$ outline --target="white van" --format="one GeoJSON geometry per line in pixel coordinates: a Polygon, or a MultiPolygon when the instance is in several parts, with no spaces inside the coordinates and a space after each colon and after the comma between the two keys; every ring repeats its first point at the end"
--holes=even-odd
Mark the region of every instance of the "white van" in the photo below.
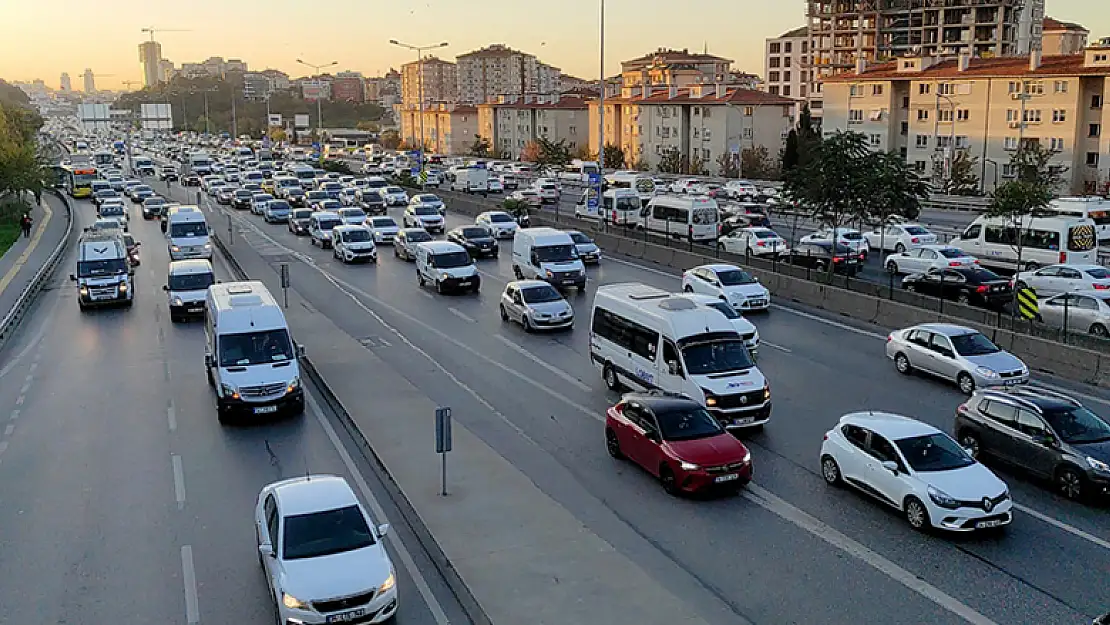
{"type": "Polygon", "coordinates": [[[78,302],[81,310],[94,306],[121,304],[130,307],[133,302],[134,293],[132,273],[123,236],[114,232],[93,232],[83,233],[78,243],[77,271],[69,277],[78,284],[78,302]]]}
{"type": "Polygon", "coordinates": [[[771,405],[769,385],[754,361],[745,341],[726,317],[718,311],[702,306],[689,299],[638,282],[600,286],[595,296],[591,316],[590,357],[610,389],[617,391],[626,386],[638,390],[656,389],[685,395],[701,403],[727,428],[761,427],[770,419],[771,405]]]}
{"type": "MultiPolygon", "coordinates": [[[[1020,270],[1031,271],[1053,264],[1097,264],[1097,240],[1095,223],[1092,219],[1063,216],[1054,217],[1026,216],[1021,220],[1022,242],[1020,270]]],[[[1010,218],[980,216],[972,222],[958,238],[951,241],[950,245],[980,259],[981,264],[988,267],[1010,271],[1019,270],[1016,222],[1010,218]]]]}
{"type": "Polygon", "coordinates": [[[582,218],[597,218],[599,213],[609,224],[635,226],[639,221],[643,205],[641,197],[634,191],[630,189],[619,188],[604,191],[598,208],[598,213],[590,212],[587,202],[590,195],[596,195],[596,189],[589,189],[585,190],[575,208],[575,216],[582,218]]]}
{"type": "Polygon", "coordinates": [[[1062,216],[1067,216],[1081,218],[1089,218],[1095,223],[1097,240],[1103,245],[1110,245],[1110,199],[1097,196],[1085,196],[1081,197],[1061,197],[1050,202],[1044,211],[1062,216]]]}
{"type": "Polygon", "coordinates": [[[162,287],[166,291],[171,323],[186,319],[192,315],[204,315],[205,303],[208,287],[216,283],[212,267],[209,261],[201,259],[170,261],[167,284],[162,287]]]}
{"type": "Polygon", "coordinates": [[[458,168],[455,172],[455,176],[450,185],[450,190],[468,193],[479,193],[486,194],[488,191],[489,172],[485,167],[471,166],[458,168]]]}
{"type": "Polygon", "coordinates": [[[338,213],[327,211],[316,211],[310,216],[308,228],[311,243],[315,245],[319,244],[324,249],[332,247],[332,229],[337,226],[343,225],[343,221],[338,213]]]}
{"type": "Polygon", "coordinates": [[[264,417],[284,410],[299,415],[304,409],[304,396],[297,358],[303,349],[293,344],[282,310],[262,282],[254,281],[215,284],[208,288],[206,299],[205,342],[205,362],[209,383],[215,388],[219,421],[225,424],[235,412],[264,417]]]}
{"type": "Polygon", "coordinates": [[[656,196],[641,210],[639,227],[651,232],[684,238],[690,237],[695,241],[711,241],[717,239],[719,222],[719,206],[714,198],[702,196],[686,195],[682,196],[656,196]]]}
{"type": "Polygon", "coordinates": [[[445,241],[430,241],[417,245],[415,262],[419,286],[423,287],[429,283],[433,284],[438,292],[471,290],[475,293],[479,292],[481,279],[477,269],[467,251],[460,245],[445,241]]]}
{"type": "Polygon", "coordinates": [[[206,219],[200,208],[194,205],[170,207],[168,215],[165,234],[167,239],[170,260],[180,260],[192,258],[212,259],[213,252],[206,219]]]}
{"type": "Polygon", "coordinates": [[[605,176],[605,181],[609,190],[631,190],[640,198],[641,208],[649,203],[651,199],[655,197],[657,190],[657,186],[652,176],[642,172],[628,171],[617,171],[605,176]]]}
{"type": "Polygon", "coordinates": [[[568,233],[548,227],[519,229],[514,236],[512,258],[513,272],[517,279],[536,279],[545,281],[558,288],[574,286],[580,291],[585,291],[587,278],[584,265],[577,252],[577,245],[568,233]]]}

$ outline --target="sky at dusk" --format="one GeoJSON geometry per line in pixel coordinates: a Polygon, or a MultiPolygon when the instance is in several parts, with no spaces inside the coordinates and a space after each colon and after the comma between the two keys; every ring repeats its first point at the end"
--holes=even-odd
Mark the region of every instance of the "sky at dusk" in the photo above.
{"type": "MultiPolygon", "coordinates": [[[[492,43],[502,43],[530,53],[572,75],[591,79],[598,75],[599,0],[562,0],[547,2],[512,0],[332,0],[309,2],[302,0],[193,0],[189,3],[142,0],[102,0],[93,4],[68,0],[0,0],[0,20],[5,26],[0,42],[0,78],[11,80],[41,79],[56,89],[61,71],[69,72],[75,88],[80,89],[80,75],[87,66],[95,70],[98,88],[121,88],[124,80],[141,81],[137,45],[150,37],[139,29],[149,26],[187,31],[157,34],[164,56],[175,63],[198,62],[212,56],[243,59],[253,71],[274,67],[296,76],[306,72],[295,61],[296,57],[318,65],[339,60],[338,70],[355,70],[372,77],[416,58],[414,53],[389,45],[389,38],[419,46],[448,41],[440,56],[447,59],[492,43]]],[[[763,40],[804,24],[805,0],[607,0],[605,69],[608,74],[619,72],[619,62],[662,47],[700,49],[737,61],[734,67],[755,73],[763,72],[763,40]]],[[[1091,32],[1092,39],[1110,35],[1110,0],[1048,0],[1047,13],[1060,20],[1082,22],[1091,32]]]]}

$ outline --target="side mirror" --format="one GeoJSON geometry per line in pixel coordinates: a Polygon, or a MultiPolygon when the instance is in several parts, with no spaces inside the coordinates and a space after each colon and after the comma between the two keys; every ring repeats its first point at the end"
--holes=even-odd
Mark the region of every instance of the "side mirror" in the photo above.
{"type": "Polygon", "coordinates": [[[162,290],[167,292],[170,290],[168,284],[162,286],[162,290]]]}
{"type": "Polygon", "coordinates": [[[660,442],[660,436],[657,430],[645,430],[644,434],[646,439],[656,442],[660,442]]]}
{"type": "Polygon", "coordinates": [[[306,349],[303,344],[297,343],[295,346],[295,354],[297,358],[304,358],[306,354],[306,349]]]}
{"type": "Polygon", "coordinates": [[[377,529],[379,537],[383,537],[387,535],[390,529],[390,523],[385,523],[378,525],[377,529]]]}
{"type": "Polygon", "coordinates": [[[271,558],[275,558],[276,554],[273,549],[272,545],[266,543],[259,545],[259,551],[261,555],[271,558]]]}
{"type": "Polygon", "coordinates": [[[69,277],[71,281],[77,281],[77,278],[75,274],[70,274],[69,277]]]}
{"type": "Polygon", "coordinates": [[[891,472],[896,475],[898,474],[899,470],[898,464],[893,461],[884,461],[881,466],[885,469],[891,472]]]}

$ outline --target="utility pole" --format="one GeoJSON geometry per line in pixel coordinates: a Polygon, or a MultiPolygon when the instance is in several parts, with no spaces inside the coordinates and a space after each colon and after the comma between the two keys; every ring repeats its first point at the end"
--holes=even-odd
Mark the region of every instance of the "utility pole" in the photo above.
{"type": "MultiPolygon", "coordinates": [[[[604,62],[605,40],[605,0],[600,0],[600,13],[599,26],[600,30],[599,41],[599,126],[598,130],[599,144],[598,156],[599,180],[597,188],[597,195],[599,206],[602,206],[602,193],[604,176],[605,160],[604,150],[605,146],[605,108],[606,82],[604,62]]],[[[646,85],[641,85],[642,90],[646,85]]]]}
{"type": "Polygon", "coordinates": [[[238,138],[237,122],[236,101],[235,92],[233,88],[231,100],[232,110],[232,139],[234,140],[238,138]]]}
{"type": "MultiPolygon", "coordinates": [[[[317,94],[316,102],[317,108],[317,120],[316,143],[322,142],[322,110],[321,106],[322,92],[322,88],[317,94]]],[[[298,58],[296,62],[314,69],[317,82],[320,82],[321,69],[333,66],[338,65],[338,61],[333,61],[327,64],[319,65],[308,63],[298,58]]]]}

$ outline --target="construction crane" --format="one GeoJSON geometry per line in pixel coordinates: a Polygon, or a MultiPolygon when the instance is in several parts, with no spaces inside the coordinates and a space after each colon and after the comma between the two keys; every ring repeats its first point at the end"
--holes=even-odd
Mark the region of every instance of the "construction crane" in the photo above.
{"type": "Polygon", "coordinates": [[[149,33],[151,42],[155,41],[155,36],[156,32],[191,32],[187,29],[167,29],[151,27],[141,28],[141,32],[149,33]]]}
{"type": "Polygon", "coordinates": [[[141,81],[125,80],[120,82],[129,90],[131,90],[131,86],[141,84],[141,81]]]}

